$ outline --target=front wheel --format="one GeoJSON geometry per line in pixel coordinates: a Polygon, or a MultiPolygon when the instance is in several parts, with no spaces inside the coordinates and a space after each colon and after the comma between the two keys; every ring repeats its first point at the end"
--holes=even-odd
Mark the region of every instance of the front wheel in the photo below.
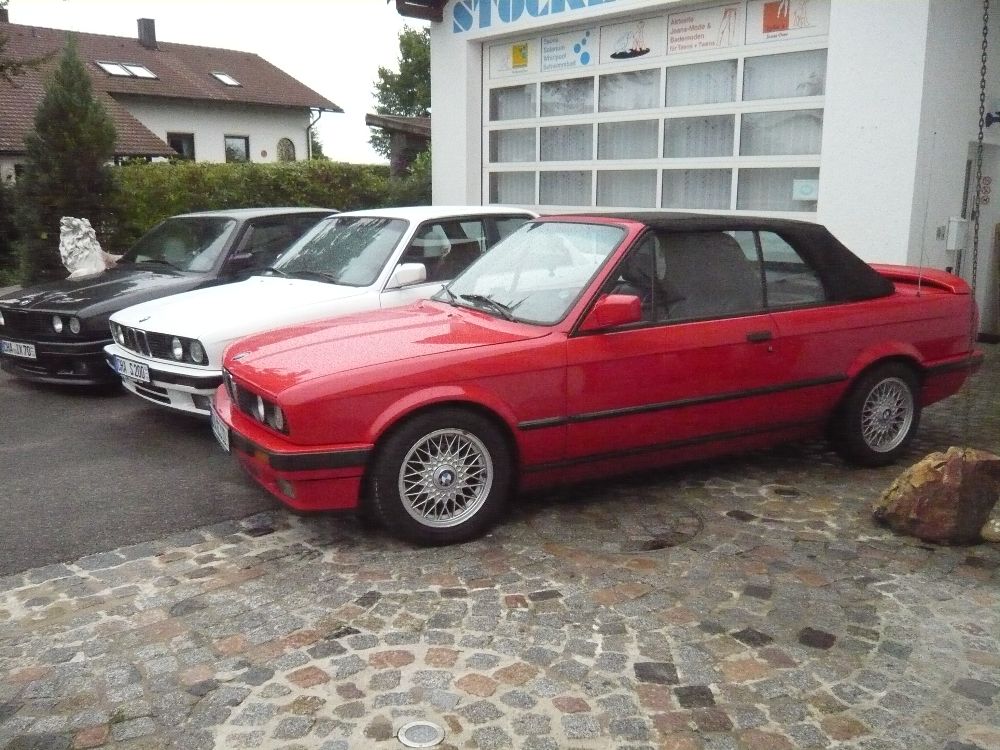
{"type": "Polygon", "coordinates": [[[511,457],[505,439],[490,421],[474,413],[456,409],[444,409],[416,416],[392,433],[378,451],[373,469],[372,504],[377,515],[391,533],[420,544],[447,544],[465,541],[483,534],[501,515],[510,489],[511,457]]]}
{"type": "Polygon", "coordinates": [[[876,367],[864,375],[854,384],[843,402],[834,425],[834,446],[845,460],[859,465],[872,467],[890,464],[905,450],[915,434],[919,421],[918,380],[912,369],[900,363],[891,363],[876,367]]]}

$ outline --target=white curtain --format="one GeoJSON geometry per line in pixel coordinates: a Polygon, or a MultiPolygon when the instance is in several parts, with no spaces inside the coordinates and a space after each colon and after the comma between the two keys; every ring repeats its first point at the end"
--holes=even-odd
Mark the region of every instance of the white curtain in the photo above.
{"type": "Polygon", "coordinates": [[[598,127],[598,159],[618,159],[657,158],[658,152],[659,124],[657,120],[644,120],[644,121],[601,123],[598,127]]]}
{"type": "Polygon", "coordinates": [[[497,203],[521,205],[532,205],[536,203],[535,194],[535,172],[511,172],[509,173],[490,173],[490,203],[497,203]]]}
{"type": "Polygon", "coordinates": [[[825,49],[756,57],[746,57],[744,65],[744,80],[743,97],[744,101],[767,99],[823,95],[825,91],[826,62],[827,54],[825,49]]]}
{"type": "Polygon", "coordinates": [[[535,84],[527,85],[494,89],[490,91],[490,121],[496,121],[536,117],[535,84]]]}
{"type": "Polygon", "coordinates": [[[735,59],[721,61],[672,67],[666,69],[666,106],[684,106],[735,101],[736,95],[736,81],[737,63],[735,59]]]}
{"type": "Polygon", "coordinates": [[[601,206],[618,207],[656,207],[656,170],[607,170],[598,172],[597,185],[597,204],[601,206]]]}
{"type": "Polygon", "coordinates": [[[594,77],[545,82],[541,83],[541,116],[560,116],[592,113],[594,98],[594,77]]]}
{"type": "Polygon", "coordinates": [[[545,205],[579,207],[592,205],[592,171],[560,171],[556,172],[540,172],[540,193],[539,204],[545,205]]]}
{"type": "Polygon", "coordinates": [[[735,115],[719,115],[684,118],[673,118],[664,120],[664,158],[720,157],[733,155],[734,143],[735,115]]]}
{"type": "Polygon", "coordinates": [[[755,113],[747,113],[742,116],[740,152],[743,155],[758,156],[767,155],[811,155],[820,153],[823,123],[823,109],[755,113]]]}
{"type": "Polygon", "coordinates": [[[571,125],[547,127],[540,128],[540,160],[545,161],[560,161],[589,160],[593,158],[593,125],[571,125]]]}
{"type": "Polygon", "coordinates": [[[490,135],[490,161],[494,163],[507,162],[514,162],[535,161],[535,128],[518,128],[516,129],[492,131],[490,135]]]}
{"type": "Polygon", "coordinates": [[[731,202],[731,189],[732,171],[728,169],[692,169],[688,170],[663,170],[661,207],[673,209],[704,209],[729,210],[731,202]]]}
{"type": "Polygon", "coordinates": [[[737,208],[748,210],[785,211],[814,212],[818,209],[816,200],[795,200],[795,180],[819,180],[819,168],[741,168],[738,174],[737,208]]]}
{"type": "Polygon", "coordinates": [[[599,111],[604,112],[655,108],[659,106],[660,69],[619,73],[600,76],[599,111]]]}

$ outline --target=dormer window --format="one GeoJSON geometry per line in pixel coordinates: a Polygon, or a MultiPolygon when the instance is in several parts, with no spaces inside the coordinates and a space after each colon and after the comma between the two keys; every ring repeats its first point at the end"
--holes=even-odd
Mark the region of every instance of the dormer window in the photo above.
{"type": "Polygon", "coordinates": [[[228,74],[223,72],[212,72],[212,75],[218,80],[227,86],[236,87],[241,86],[240,82],[228,74]]]}
{"type": "Polygon", "coordinates": [[[148,79],[155,79],[158,77],[151,70],[144,66],[139,64],[125,63],[106,61],[97,61],[96,64],[110,75],[118,77],[134,77],[148,79]]]}

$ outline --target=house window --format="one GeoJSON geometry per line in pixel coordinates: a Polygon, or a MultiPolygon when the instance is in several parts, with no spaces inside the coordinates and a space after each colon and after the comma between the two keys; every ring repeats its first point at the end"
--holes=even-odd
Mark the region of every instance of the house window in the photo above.
{"type": "Polygon", "coordinates": [[[227,73],[215,71],[211,73],[215,78],[227,86],[236,87],[241,85],[241,83],[227,73]]]}
{"type": "Polygon", "coordinates": [[[278,141],[277,148],[277,160],[283,162],[290,162],[296,160],[295,146],[292,140],[288,138],[282,138],[278,141]]]}
{"type": "Polygon", "coordinates": [[[225,138],[225,154],[227,162],[250,162],[249,149],[249,137],[243,136],[227,136],[225,138]]]}
{"type": "Polygon", "coordinates": [[[96,61],[96,64],[103,70],[110,75],[118,77],[135,77],[147,79],[155,79],[158,77],[150,69],[143,65],[131,63],[125,63],[106,61],[96,61]]]}
{"type": "Polygon", "coordinates": [[[180,159],[195,161],[195,156],[194,135],[190,133],[167,133],[167,141],[170,147],[178,153],[180,159]]]}

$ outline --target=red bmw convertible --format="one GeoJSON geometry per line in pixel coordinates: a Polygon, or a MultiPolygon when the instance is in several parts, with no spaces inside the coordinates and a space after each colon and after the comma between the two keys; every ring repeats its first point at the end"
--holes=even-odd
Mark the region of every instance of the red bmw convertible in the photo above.
{"type": "Polygon", "coordinates": [[[916,432],[922,407],[954,394],[982,359],[972,344],[978,321],[974,302],[963,280],[938,270],[865,264],[818,224],[725,215],[633,214],[543,217],[523,226],[427,302],[280,329],[239,341],[226,353],[224,380],[214,399],[213,427],[220,442],[260,484],[289,506],[302,511],[358,508],[397,535],[424,544],[461,542],[481,534],[500,518],[511,492],[826,435],[846,460],[871,467],[897,459],[916,432]]]}

